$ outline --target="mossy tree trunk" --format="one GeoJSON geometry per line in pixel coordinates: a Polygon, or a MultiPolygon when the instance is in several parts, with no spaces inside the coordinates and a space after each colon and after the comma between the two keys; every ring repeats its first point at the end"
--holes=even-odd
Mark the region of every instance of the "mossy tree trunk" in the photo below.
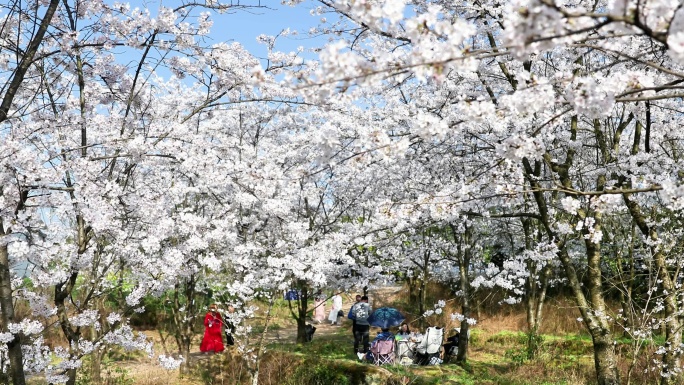
{"type": "MultiPolygon", "coordinates": [[[[14,305],[12,299],[11,274],[10,275],[9,256],[7,242],[0,246],[0,302],[2,317],[1,329],[4,333],[8,332],[8,324],[15,322],[14,305]]],[[[25,385],[25,375],[23,367],[23,356],[21,348],[22,338],[22,334],[15,334],[13,340],[7,343],[10,375],[12,379],[12,383],[18,385],[25,385]]],[[[2,224],[0,221],[0,230],[4,235],[4,229],[2,229],[2,224]]]]}
{"type": "MultiPolygon", "coordinates": [[[[523,167],[525,176],[533,191],[533,196],[539,212],[538,219],[547,234],[548,239],[555,240],[568,283],[572,291],[583,321],[592,338],[594,345],[594,357],[597,380],[598,385],[616,385],[620,383],[620,379],[610,325],[606,316],[606,306],[602,281],[601,262],[601,251],[600,242],[594,243],[589,230],[585,227],[582,233],[585,237],[584,242],[587,267],[587,278],[581,283],[573,263],[567,254],[565,238],[556,234],[551,225],[552,221],[547,204],[547,198],[539,181],[542,173],[542,165],[540,161],[534,161],[533,165],[528,159],[523,158],[523,167]]],[[[573,190],[569,172],[572,165],[575,153],[575,149],[568,149],[564,163],[551,163],[551,169],[557,174],[562,186],[571,191],[573,190]]],[[[593,232],[601,231],[602,221],[602,213],[578,210],[577,217],[581,220],[591,216],[594,221],[593,232]]],[[[572,116],[570,127],[570,140],[576,140],[578,125],[578,116],[572,116]]],[[[605,189],[605,176],[600,174],[597,178],[597,190],[605,189]]]]}
{"type": "MultiPolygon", "coordinates": [[[[461,313],[463,317],[460,324],[460,335],[458,347],[458,353],[456,358],[456,362],[462,365],[467,363],[469,344],[469,325],[468,321],[471,314],[471,308],[472,288],[470,284],[469,269],[472,257],[472,250],[473,242],[471,226],[466,224],[465,228],[457,247],[457,261],[459,272],[459,287],[461,295],[461,313]]],[[[452,225],[452,231],[455,235],[456,228],[452,225]]]]}
{"type": "MultiPolygon", "coordinates": [[[[527,259],[526,263],[529,274],[525,283],[526,288],[525,299],[527,327],[527,346],[526,351],[528,359],[534,359],[539,349],[541,343],[541,339],[539,333],[542,321],[543,307],[546,295],[548,285],[550,270],[550,264],[547,263],[540,267],[538,262],[527,259]]],[[[526,250],[532,250],[532,236],[531,231],[532,221],[527,218],[522,218],[522,224],[524,233],[526,250]]],[[[539,232],[540,238],[542,233],[539,232]]]]}
{"type": "Polygon", "coordinates": [[[288,302],[289,309],[291,314],[295,320],[297,325],[297,332],[296,343],[303,343],[307,342],[306,327],[306,321],[308,309],[309,295],[309,289],[307,284],[303,281],[298,281],[296,288],[301,292],[296,302],[296,308],[293,308],[292,304],[292,300],[288,302]]]}

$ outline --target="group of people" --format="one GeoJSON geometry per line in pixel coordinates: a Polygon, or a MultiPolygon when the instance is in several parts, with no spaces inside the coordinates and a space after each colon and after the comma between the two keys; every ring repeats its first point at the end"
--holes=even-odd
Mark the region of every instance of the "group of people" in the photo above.
{"type": "Polygon", "coordinates": [[[200,351],[205,354],[219,353],[225,351],[222,328],[225,333],[227,345],[234,345],[234,339],[233,335],[235,328],[231,318],[235,310],[232,306],[228,306],[228,311],[225,315],[221,315],[216,304],[211,304],[204,319],[205,331],[200,346],[200,351]]]}
{"type": "MultiPolygon", "coordinates": [[[[370,323],[368,319],[372,313],[372,308],[368,302],[368,296],[357,295],[355,304],[351,306],[347,317],[353,322],[352,328],[354,336],[354,352],[360,360],[374,361],[376,359],[371,352],[371,347],[376,345],[381,341],[390,341],[394,344],[395,336],[388,328],[381,328],[381,332],[377,334],[373,341],[370,341],[370,323]]],[[[401,323],[397,336],[408,335],[410,332],[407,324],[401,323]]]]}
{"type": "MultiPolygon", "coordinates": [[[[332,306],[328,314],[327,320],[333,325],[339,326],[343,315],[342,309],[343,305],[343,300],[339,293],[332,296],[332,306]]],[[[314,298],[314,302],[313,321],[320,324],[326,320],[326,313],[325,308],[326,298],[319,289],[314,298]]]]}
{"type": "MultiPolygon", "coordinates": [[[[370,326],[369,318],[373,311],[367,295],[356,295],[355,302],[350,308],[347,316],[352,322],[352,329],[354,337],[354,353],[361,359],[373,359],[371,352],[371,346],[375,346],[379,341],[401,341],[413,343],[414,347],[421,339],[421,335],[410,331],[408,324],[402,322],[395,336],[388,328],[382,328],[373,341],[370,341],[370,326]]],[[[235,309],[229,305],[227,312],[223,315],[219,312],[216,304],[211,304],[204,319],[205,332],[200,347],[200,351],[206,354],[223,352],[225,349],[223,341],[224,333],[227,345],[234,345],[233,333],[236,329],[231,319],[235,309]]],[[[335,294],[332,298],[332,306],[328,314],[327,320],[333,325],[340,325],[344,313],[342,309],[343,301],[339,294],[335,294]]],[[[320,323],[325,322],[325,305],[326,299],[319,290],[314,299],[313,321],[320,323]]],[[[458,334],[447,338],[443,351],[446,355],[453,354],[457,349],[459,338],[458,334]]],[[[435,328],[440,330],[438,348],[441,344],[442,338],[441,328],[435,328]]]]}
{"type": "MultiPolygon", "coordinates": [[[[353,325],[352,329],[354,336],[354,349],[355,353],[364,354],[368,351],[370,343],[369,339],[370,325],[367,318],[372,314],[372,309],[368,301],[368,296],[356,295],[355,302],[350,308],[347,317],[352,321],[353,325]]],[[[343,303],[342,297],[336,293],[332,298],[332,306],[328,314],[327,320],[333,325],[340,325],[344,313],[342,309],[343,303]]],[[[319,290],[314,297],[314,306],[312,318],[315,323],[321,323],[325,321],[326,317],[325,307],[326,297],[319,290]]]]}
{"type": "MultiPolygon", "coordinates": [[[[357,295],[356,302],[349,310],[348,317],[353,322],[354,344],[354,351],[360,360],[365,360],[378,363],[377,355],[382,349],[378,348],[383,341],[388,341],[383,344],[394,346],[396,341],[397,347],[401,341],[407,349],[406,363],[414,363],[424,365],[438,364],[450,356],[455,356],[458,351],[459,337],[458,329],[454,335],[447,338],[442,346],[444,329],[437,327],[428,328],[425,334],[411,332],[408,323],[401,323],[395,335],[387,327],[382,329],[371,342],[369,337],[370,325],[368,318],[372,313],[372,309],[368,301],[368,297],[357,295]]],[[[394,356],[394,348],[391,352],[394,356]]]]}

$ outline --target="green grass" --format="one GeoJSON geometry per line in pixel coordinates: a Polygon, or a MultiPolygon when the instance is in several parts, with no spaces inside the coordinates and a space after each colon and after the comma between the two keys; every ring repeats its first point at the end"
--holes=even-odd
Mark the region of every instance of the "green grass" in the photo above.
{"type": "Polygon", "coordinates": [[[536,358],[531,360],[526,358],[515,360],[513,354],[525,355],[528,337],[526,333],[506,331],[490,334],[485,330],[474,328],[472,332],[468,364],[461,366],[454,364],[424,367],[412,366],[385,366],[378,368],[371,365],[358,363],[352,351],[352,337],[349,328],[339,328],[332,334],[316,335],[310,344],[276,343],[268,346],[271,351],[289,357],[295,367],[306,366],[293,375],[302,385],[329,383],[347,385],[369,384],[380,385],[410,384],[417,385],[457,384],[462,385],[538,385],[575,385],[593,382],[593,354],[591,338],[585,334],[542,335],[541,344],[536,358]],[[323,373],[321,368],[326,368],[327,372],[323,373]]]}
{"type": "Polygon", "coordinates": [[[328,335],[316,335],[311,343],[303,344],[281,343],[270,344],[269,349],[305,355],[337,360],[342,359],[348,359],[353,361],[355,357],[352,351],[353,349],[350,341],[352,340],[351,331],[341,328],[336,333],[328,335]]]}
{"type": "MultiPolygon", "coordinates": [[[[371,383],[380,385],[409,383],[415,385],[462,384],[480,385],[497,384],[502,383],[503,379],[498,373],[507,371],[512,367],[508,364],[500,364],[504,357],[491,355],[491,362],[473,362],[463,367],[453,364],[434,366],[384,366],[379,368],[366,363],[359,363],[352,352],[351,337],[350,330],[340,329],[335,334],[316,336],[311,343],[303,344],[294,344],[282,343],[268,345],[271,350],[298,357],[298,365],[305,365],[310,369],[303,369],[295,375],[302,384],[318,382],[322,375],[316,367],[325,366],[330,373],[329,383],[350,384],[371,383]],[[351,382],[346,382],[339,377],[335,377],[334,372],[345,372],[351,382]],[[491,368],[498,365],[499,371],[492,372],[491,368]],[[385,373],[384,377],[378,373],[385,373]]],[[[516,342],[520,338],[516,335],[512,342],[516,342]]],[[[509,338],[504,335],[496,338],[503,339],[509,338]]]]}

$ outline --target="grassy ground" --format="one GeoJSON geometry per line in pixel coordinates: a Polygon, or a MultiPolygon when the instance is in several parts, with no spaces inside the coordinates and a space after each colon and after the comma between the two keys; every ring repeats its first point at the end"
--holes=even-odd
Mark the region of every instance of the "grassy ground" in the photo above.
{"type": "MultiPolygon", "coordinates": [[[[458,384],[479,385],[501,384],[520,385],[526,384],[567,385],[592,383],[592,367],[591,345],[589,340],[571,337],[552,336],[544,343],[538,359],[531,361],[521,361],[515,354],[522,354],[525,335],[506,331],[486,336],[483,332],[474,332],[469,363],[463,367],[453,364],[423,367],[388,366],[378,367],[357,361],[352,351],[351,333],[348,328],[338,328],[335,332],[316,336],[310,344],[270,343],[268,352],[262,361],[260,373],[260,384],[265,385],[372,385],[412,384],[417,385],[458,384]]],[[[225,354],[203,357],[194,361],[194,369],[182,377],[177,371],[167,372],[143,358],[108,363],[105,375],[107,385],[131,385],[135,384],[152,385],[249,384],[250,380],[247,365],[234,350],[225,354]]],[[[86,385],[88,381],[80,381],[81,385],[86,385]]]]}
{"type": "Polygon", "coordinates": [[[339,381],[340,384],[361,384],[365,382],[352,382],[355,372],[362,372],[369,376],[384,377],[384,381],[377,383],[418,384],[549,384],[584,384],[592,380],[585,375],[591,373],[594,358],[591,354],[591,343],[588,339],[560,338],[555,336],[543,344],[538,359],[531,361],[523,360],[525,334],[505,331],[489,335],[476,329],[472,335],[472,343],[469,362],[463,366],[452,364],[425,367],[413,366],[384,366],[380,369],[356,361],[351,348],[350,330],[343,328],[336,333],[315,338],[313,342],[305,345],[283,344],[274,344],[269,348],[284,355],[299,357],[299,361],[310,368],[318,366],[326,367],[331,371],[337,370],[348,375],[349,382],[339,381]]]}

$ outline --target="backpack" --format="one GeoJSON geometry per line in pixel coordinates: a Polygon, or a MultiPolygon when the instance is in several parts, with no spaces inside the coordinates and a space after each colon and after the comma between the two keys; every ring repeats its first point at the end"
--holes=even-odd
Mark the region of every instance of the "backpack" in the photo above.
{"type": "Polygon", "coordinates": [[[370,315],[368,309],[369,311],[369,305],[364,302],[355,305],[354,315],[357,322],[360,320],[363,321],[367,319],[370,315]]]}

